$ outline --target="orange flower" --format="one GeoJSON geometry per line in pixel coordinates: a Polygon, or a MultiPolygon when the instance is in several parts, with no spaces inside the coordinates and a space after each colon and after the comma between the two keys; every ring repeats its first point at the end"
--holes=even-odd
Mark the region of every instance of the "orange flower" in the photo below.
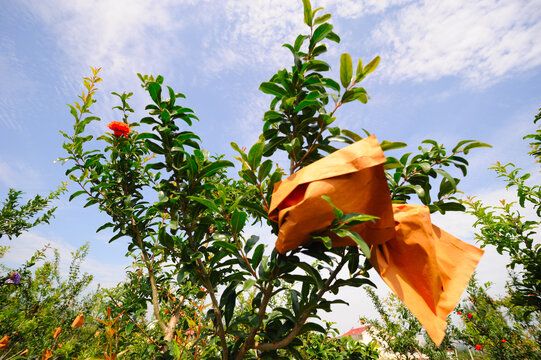
{"type": "Polygon", "coordinates": [[[0,350],[5,350],[9,344],[10,342],[9,335],[7,334],[1,339],[0,340],[0,350]]]}
{"type": "Polygon", "coordinates": [[[71,326],[72,328],[77,327],[82,327],[84,324],[84,316],[81,312],[75,319],[72,324],[71,326]]]}
{"type": "Polygon", "coordinates": [[[62,348],[63,346],[63,344],[62,343],[58,343],[57,347],[58,345],[58,348],[62,348]]]}
{"type": "Polygon", "coordinates": [[[47,360],[53,356],[52,351],[48,349],[47,349],[43,351],[43,356],[41,360],[47,360]]]}
{"type": "Polygon", "coordinates": [[[94,337],[96,338],[100,335],[100,331],[99,330],[95,332],[94,337]]]}
{"type": "Polygon", "coordinates": [[[17,355],[20,356],[24,355],[29,352],[29,349],[26,349],[24,350],[17,355]]]}
{"type": "Polygon", "coordinates": [[[53,337],[55,340],[61,332],[62,331],[60,327],[58,327],[54,330],[53,337]]]}
{"type": "Polygon", "coordinates": [[[128,135],[130,133],[130,129],[128,124],[122,122],[116,121],[112,121],[112,122],[108,124],[108,128],[114,131],[114,135],[118,137],[118,136],[122,136],[127,137],[127,133],[128,135]]]}

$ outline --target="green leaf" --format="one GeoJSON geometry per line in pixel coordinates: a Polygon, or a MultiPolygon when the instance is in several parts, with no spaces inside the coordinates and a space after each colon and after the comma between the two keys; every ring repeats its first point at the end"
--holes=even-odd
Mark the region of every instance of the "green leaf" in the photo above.
{"type": "Polygon", "coordinates": [[[264,180],[269,174],[272,168],[273,163],[272,160],[268,159],[269,160],[264,161],[261,165],[258,172],[258,179],[260,182],[264,180]]]}
{"type": "Polygon", "coordinates": [[[457,144],[452,150],[453,153],[457,153],[457,152],[461,151],[461,147],[466,144],[471,143],[477,141],[475,140],[463,140],[457,143],[457,144]]]}
{"type": "Polygon", "coordinates": [[[262,259],[263,254],[264,250],[264,246],[263,244],[259,244],[255,249],[251,261],[252,266],[254,269],[258,267],[262,259]]]}
{"type": "Polygon", "coordinates": [[[343,211],[336,207],[332,202],[330,197],[325,195],[320,196],[329,203],[333,209],[334,214],[335,212],[335,217],[338,219],[342,218],[343,214],[344,215],[343,211]]]}
{"type": "Polygon", "coordinates": [[[340,76],[341,82],[344,88],[348,87],[351,81],[352,75],[352,61],[351,56],[347,53],[343,53],[340,58],[340,76]]]}
{"type": "Polygon", "coordinates": [[[454,178],[446,171],[442,169],[434,169],[435,172],[445,177],[449,183],[453,186],[454,189],[456,189],[456,183],[454,178]]]}
{"type": "Polygon", "coordinates": [[[238,152],[245,161],[248,161],[248,158],[246,154],[235,142],[231,142],[231,144],[230,144],[233,149],[238,152]]]}
{"type": "Polygon", "coordinates": [[[361,87],[357,87],[349,90],[344,93],[341,100],[343,104],[344,103],[345,103],[353,101],[357,99],[361,101],[362,103],[366,103],[368,99],[365,89],[361,87]]]}
{"type": "Polygon", "coordinates": [[[321,82],[324,85],[322,86],[328,87],[336,91],[340,91],[340,86],[337,82],[332,79],[328,78],[323,78],[322,77],[321,82]]]}
{"type": "Polygon", "coordinates": [[[160,106],[161,102],[161,85],[156,82],[150,82],[148,85],[148,91],[153,101],[159,106],[160,106]]]}
{"type": "Polygon", "coordinates": [[[167,86],[169,92],[170,98],[169,102],[169,106],[173,106],[174,105],[176,100],[176,96],[173,89],[169,86],[167,86]]]}
{"type": "Polygon", "coordinates": [[[443,210],[446,211],[458,211],[463,212],[465,211],[465,207],[461,204],[457,202],[448,202],[446,203],[438,204],[438,207],[443,210]]]}
{"type": "Polygon", "coordinates": [[[363,75],[363,66],[362,59],[359,59],[358,64],[356,71],[356,82],[358,82],[363,75]]]}
{"type": "Polygon", "coordinates": [[[386,140],[385,140],[381,142],[380,145],[383,151],[385,151],[402,148],[407,146],[407,144],[402,142],[390,142],[386,140]]]}
{"type": "Polygon", "coordinates": [[[310,0],[302,0],[303,4],[304,12],[304,23],[309,26],[312,26],[312,12],[310,0]]]}
{"type": "Polygon", "coordinates": [[[208,199],[203,198],[194,196],[188,196],[188,198],[197,202],[216,212],[216,213],[220,213],[220,211],[216,204],[212,201],[208,199]]]}
{"type": "Polygon", "coordinates": [[[326,38],[328,34],[332,32],[333,26],[330,24],[323,24],[319,26],[318,26],[314,32],[311,40],[311,44],[315,44],[321,41],[326,38]]]}
{"type": "Polygon", "coordinates": [[[315,323],[305,323],[299,332],[298,335],[300,335],[307,332],[319,332],[323,334],[326,334],[327,332],[328,331],[319,324],[315,323]]]}
{"type": "Polygon", "coordinates": [[[246,169],[248,170],[243,170],[239,172],[239,175],[246,181],[251,184],[256,185],[257,185],[257,178],[253,171],[246,169]]]}
{"type": "Polygon", "coordinates": [[[215,174],[223,168],[232,167],[235,165],[231,162],[226,160],[216,160],[203,168],[200,173],[199,176],[201,178],[209,177],[215,174]]]}
{"type": "Polygon", "coordinates": [[[255,279],[248,279],[244,281],[243,290],[246,291],[248,290],[255,285],[256,281],[255,279]]]}
{"type": "Polygon", "coordinates": [[[344,129],[340,131],[342,132],[341,133],[346,136],[350,138],[356,142],[362,140],[362,137],[359,135],[349,130],[344,129]]]}
{"type": "Polygon", "coordinates": [[[264,93],[274,95],[280,97],[284,96],[286,93],[285,89],[284,89],[276,84],[271,82],[263,82],[258,89],[264,93]]]}
{"type": "Polygon", "coordinates": [[[363,75],[367,75],[374,71],[377,67],[380,61],[380,57],[378,56],[376,56],[372,61],[365,66],[363,71],[363,75]]]}
{"type": "Polygon", "coordinates": [[[366,243],[358,233],[350,229],[341,229],[334,231],[335,234],[343,238],[348,237],[356,242],[367,259],[370,259],[371,254],[370,253],[370,249],[366,243]]]}
{"type": "Polygon", "coordinates": [[[487,147],[491,148],[492,146],[488,144],[480,142],[474,142],[476,143],[472,143],[465,146],[463,150],[464,154],[468,154],[469,150],[474,149],[472,148],[487,147]]]}
{"type": "Polygon", "coordinates": [[[340,38],[336,33],[332,32],[327,35],[327,39],[335,42],[338,43],[340,42],[340,38]]]}
{"type": "Polygon", "coordinates": [[[148,140],[145,140],[145,144],[148,149],[152,152],[158,154],[164,154],[164,150],[160,146],[153,142],[148,140]]]}
{"type": "Polygon", "coordinates": [[[290,289],[290,294],[292,309],[294,314],[297,315],[298,315],[300,308],[298,296],[297,291],[293,289],[290,289]]]}
{"type": "Polygon", "coordinates": [[[421,186],[417,185],[405,185],[404,188],[407,188],[412,190],[416,192],[418,196],[421,200],[425,198],[426,194],[424,189],[421,186]]]}
{"type": "Polygon", "coordinates": [[[253,247],[259,240],[259,236],[253,235],[246,241],[244,248],[245,253],[249,253],[250,251],[253,247]]]}
{"type": "Polygon", "coordinates": [[[75,192],[69,197],[69,201],[71,201],[78,196],[79,196],[86,193],[86,191],[82,190],[80,190],[75,192]]]}
{"type": "Polygon", "coordinates": [[[304,262],[300,262],[299,261],[298,266],[299,267],[305,271],[307,275],[308,275],[314,279],[318,287],[318,288],[322,288],[324,286],[324,282],[321,277],[320,273],[312,266],[304,262]]]}
{"type": "Polygon", "coordinates": [[[313,238],[318,240],[322,241],[324,245],[327,249],[331,249],[332,247],[332,240],[330,237],[326,236],[313,236],[313,238]]]}
{"type": "Polygon", "coordinates": [[[127,324],[125,329],[126,335],[130,335],[133,329],[134,325],[134,323],[131,323],[131,322],[127,324]]]}
{"type": "Polygon", "coordinates": [[[316,25],[320,24],[325,22],[331,18],[331,14],[326,14],[319,17],[315,18],[313,24],[316,25]]]}
{"type": "Polygon", "coordinates": [[[298,36],[295,41],[294,46],[294,50],[298,52],[300,49],[304,41],[309,38],[309,36],[303,35],[298,35],[298,36]]]}
{"type": "Polygon", "coordinates": [[[263,154],[264,146],[265,146],[264,142],[257,142],[257,143],[253,145],[248,154],[248,161],[251,167],[251,168],[255,170],[259,165],[263,154]]]}
{"type": "Polygon", "coordinates": [[[303,100],[295,107],[294,112],[296,113],[309,106],[315,105],[319,105],[320,103],[316,100],[303,100]]]}
{"type": "Polygon", "coordinates": [[[231,217],[231,225],[233,233],[237,234],[241,232],[245,224],[247,218],[247,214],[244,212],[238,211],[234,211],[231,217]]]}
{"type": "Polygon", "coordinates": [[[343,223],[349,227],[361,224],[367,222],[375,222],[373,221],[379,219],[379,217],[371,215],[359,213],[347,213],[342,216],[339,220],[339,221],[343,223]]]}
{"type": "Polygon", "coordinates": [[[231,252],[234,253],[238,250],[236,246],[230,243],[224,241],[218,240],[213,242],[213,245],[217,247],[222,248],[231,252]]]}

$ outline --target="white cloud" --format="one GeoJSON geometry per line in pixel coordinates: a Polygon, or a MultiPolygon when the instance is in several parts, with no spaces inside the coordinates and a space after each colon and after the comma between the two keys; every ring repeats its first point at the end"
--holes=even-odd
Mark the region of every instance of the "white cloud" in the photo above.
{"type": "Polygon", "coordinates": [[[457,76],[476,86],[486,86],[506,77],[535,67],[541,64],[541,44],[538,40],[541,36],[541,6],[539,2],[523,0],[512,1],[483,0],[474,2],[463,0],[432,1],[426,0],[400,8],[393,16],[388,16],[373,33],[373,43],[385,46],[382,55],[382,64],[388,77],[397,80],[433,80],[448,76],[457,76]]]}
{"type": "Polygon", "coordinates": [[[104,81],[98,84],[97,103],[93,111],[105,120],[97,125],[101,128],[89,130],[102,133],[108,120],[118,120],[117,111],[111,112],[111,108],[119,103],[115,97],[109,96],[110,92],[134,91],[135,95],[129,103],[133,106],[138,103],[146,103],[145,94],[140,90],[137,72],[156,75],[162,73],[169,82],[179,80],[170,78],[182,76],[178,65],[188,53],[183,42],[183,36],[189,33],[186,27],[191,20],[185,16],[183,10],[192,7],[195,2],[191,0],[181,1],[166,0],[157,4],[141,0],[121,0],[112,2],[105,0],[92,1],[76,0],[55,0],[47,2],[29,0],[24,2],[29,12],[42,22],[44,31],[55,40],[59,50],[57,64],[60,77],[55,83],[55,90],[71,102],[82,89],[81,77],[90,75],[89,66],[102,67],[100,74],[104,81]]]}
{"type": "Polygon", "coordinates": [[[204,45],[207,49],[206,54],[206,69],[213,73],[219,73],[226,69],[250,66],[273,65],[286,63],[292,58],[288,50],[281,47],[282,43],[295,41],[291,34],[306,32],[306,28],[303,24],[302,13],[302,5],[301,1],[281,0],[270,1],[262,0],[228,0],[223,2],[213,15],[217,20],[214,28],[212,37],[207,38],[204,45]],[[226,20],[225,24],[219,21],[223,16],[226,20]]]}
{"type": "Polygon", "coordinates": [[[365,15],[381,13],[391,7],[401,5],[412,2],[412,0],[342,0],[338,2],[331,0],[322,0],[316,3],[317,7],[321,4],[326,10],[330,10],[338,16],[346,18],[358,18],[365,15]]]}
{"type": "MultiPolygon", "coordinates": [[[[49,239],[32,232],[25,232],[16,239],[7,242],[3,241],[3,245],[11,246],[9,251],[1,261],[5,264],[14,267],[19,266],[25,262],[39,249],[43,249],[49,243],[52,247],[46,253],[46,260],[52,259],[53,253],[52,249],[58,249],[61,261],[60,266],[60,273],[62,277],[67,277],[72,256],[72,252],[76,251],[75,247],[58,239],[49,239]]],[[[85,272],[94,276],[93,287],[99,282],[103,287],[112,287],[125,279],[125,264],[110,264],[102,262],[98,259],[88,256],[81,264],[81,272],[85,272]]]]}
{"type": "Polygon", "coordinates": [[[24,68],[17,54],[15,42],[9,36],[0,36],[0,77],[5,86],[0,86],[0,123],[9,130],[22,130],[21,121],[21,110],[18,106],[19,99],[26,99],[31,98],[34,94],[33,90],[38,86],[37,81],[31,78],[27,73],[27,69],[24,68]]]}
{"type": "Polygon", "coordinates": [[[175,2],[171,1],[160,2],[160,7],[145,1],[130,1],[124,0],[112,2],[102,0],[93,2],[56,0],[52,2],[29,1],[26,3],[29,10],[39,17],[55,35],[60,48],[71,61],[84,65],[104,66],[111,74],[133,76],[138,71],[147,71],[159,68],[164,62],[171,61],[165,54],[173,47],[179,45],[175,40],[175,34],[185,23],[174,18],[172,7],[175,2]]]}
{"type": "Polygon", "coordinates": [[[10,160],[4,161],[0,156],[0,183],[3,183],[7,187],[30,189],[40,189],[43,183],[42,179],[39,173],[31,166],[23,162],[10,160]]]}

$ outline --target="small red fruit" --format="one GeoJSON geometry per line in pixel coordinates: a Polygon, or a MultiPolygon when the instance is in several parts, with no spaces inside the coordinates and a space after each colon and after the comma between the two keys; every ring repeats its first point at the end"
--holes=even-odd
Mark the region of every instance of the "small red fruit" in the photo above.
{"type": "Polygon", "coordinates": [[[462,312],[461,311],[457,311],[457,312],[458,315],[462,315],[462,312]]]}
{"type": "Polygon", "coordinates": [[[506,343],[508,341],[506,339],[502,339],[501,341],[502,343],[506,343]]]}
{"type": "Polygon", "coordinates": [[[472,314],[467,314],[467,316],[470,320],[473,316],[472,314]]]}
{"type": "Polygon", "coordinates": [[[475,346],[476,351],[477,349],[479,352],[482,348],[482,346],[478,344],[475,346]]]}

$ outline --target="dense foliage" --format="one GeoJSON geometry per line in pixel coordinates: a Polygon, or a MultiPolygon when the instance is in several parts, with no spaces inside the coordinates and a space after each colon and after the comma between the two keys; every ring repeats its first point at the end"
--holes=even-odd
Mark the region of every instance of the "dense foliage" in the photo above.
{"type": "MultiPolygon", "coordinates": [[[[481,201],[472,197],[463,202],[468,205],[468,212],[476,216],[475,226],[481,230],[476,236],[476,240],[484,247],[489,245],[495,246],[499,254],[508,254],[511,260],[507,267],[511,270],[517,270],[512,277],[511,289],[513,304],[526,307],[530,310],[541,314],[541,244],[537,237],[537,230],[541,222],[539,218],[541,214],[541,185],[531,183],[531,173],[524,172],[511,163],[503,165],[498,162],[492,168],[500,178],[504,179],[507,189],[516,189],[516,201],[508,202],[501,200],[501,206],[494,207],[486,205],[481,201]],[[527,217],[520,215],[529,209],[535,213],[527,217]]],[[[541,143],[541,130],[538,129],[534,134],[529,134],[523,138],[531,140],[530,145],[532,149],[529,154],[534,157],[537,165],[541,160],[541,153],[539,147],[541,143]]],[[[537,123],[541,118],[541,109],[533,121],[537,123]]]]}
{"type": "MultiPolygon", "coordinates": [[[[538,227],[541,223],[539,219],[541,215],[541,185],[531,183],[531,173],[526,173],[511,163],[503,165],[498,162],[491,167],[506,184],[506,189],[516,189],[516,201],[508,202],[501,200],[501,206],[494,207],[486,205],[480,200],[471,197],[463,202],[468,205],[468,212],[477,218],[475,226],[481,230],[476,236],[476,240],[484,247],[490,245],[495,247],[499,254],[508,254],[511,260],[507,266],[511,271],[518,267],[518,272],[514,273],[511,286],[513,304],[527,307],[532,311],[541,312],[541,243],[536,239],[538,227]],[[535,214],[527,217],[520,215],[531,208],[535,214]]],[[[532,139],[530,145],[532,149],[529,154],[533,157],[538,165],[541,160],[541,153],[539,149],[541,142],[541,130],[538,129],[535,133],[525,136],[524,139],[532,139]]],[[[541,119],[541,108],[534,120],[534,124],[541,119]]]]}
{"type": "MultiPolygon", "coordinates": [[[[354,76],[351,57],[345,52],[340,58],[340,83],[325,76],[331,66],[319,58],[327,51],[327,43],[340,41],[329,22],[330,14],[316,15],[321,9],[312,10],[309,0],[304,0],[304,19],[309,31],[285,46],[292,52],[294,62],[292,68],[281,70],[260,86],[260,90],[272,96],[270,108],[263,116],[263,131],[258,142],[245,151],[233,142],[241,168],[238,179],[230,178],[226,170],[235,164],[202,150],[200,137],[188,129],[197,118],[192,109],[181,105],[184,95],[166,86],[162,76],[138,75],[152,102],[146,106],[149,115],[136,122],[129,121],[132,110],[128,103],[131,93],[115,94],[120,100],[121,121],[108,125],[115,132],[96,138],[103,146],[96,144],[92,135],[85,135],[85,126],[100,119],[90,113],[99,77],[97,68],[84,82],[86,90],[70,108],[75,121],[72,134],[64,133],[67,157],[61,160],[72,164],[66,174],[82,188],[70,197],[86,196],[86,206],[95,205],[110,216],[110,221],[97,230],[109,228],[114,232],[111,242],[123,236],[130,239],[128,250],[144,267],[144,285],[138,291],[139,299],[149,300],[161,335],[153,340],[160,344],[163,356],[180,357],[176,337],[190,329],[180,314],[193,297],[206,297],[212,304],[204,316],[211,325],[198,332],[198,341],[207,341],[205,349],[220,349],[215,354],[205,354],[206,358],[246,358],[279,356],[279,352],[290,351],[294,357],[301,342],[297,337],[309,331],[327,332],[322,326],[312,320],[320,310],[331,311],[332,305],[344,301],[327,299],[330,292],[337,294],[343,286],[360,286],[371,283],[367,277],[365,255],[358,247],[327,248],[320,242],[282,254],[265,249],[259,238],[245,230],[249,220],[270,225],[273,235],[278,231],[277,224],[269,220],[267,215],[274,185],[286,174],[269,157],[278,151],[285,151],[288,157],[290,174],[336,150],[335,143],[351,143],[361,139],[361,135],[335,126],[337,111],[345,104],[358,100],[363,104],[368,101],[367,91],[359,85],[379,64],[379,56],[365,65],[359,60],[354,76]],[[288,300],[288,306],[273,306],[272,298],[283,293],[288,300]],[[250,302],[239,308],[237,300],[245,292],[254,292],[250,302]],[[347,267],[348,276],[338,276],[347,267]]],[[[463,210],[463,206],[452,199],[459,180],[443,169],[453,165],[465,175],[467,162],[460,154],[487,144],[469,140],[460,142],[449,152],[434,140],[426,140],[417,155],[405,154],[397,158],[389,157],[387,165],[389,185],[394,202],[405,202],[414,194],[433,211],[463,210]],[[435,180],[440,181],[437,194],[431,192],[435,180]]],[[[336,208],[336,231],[372,219],[361,214],[345,214],[336,208]]],[[[384,150],[397,149],[406,144],[384,141],[380,144],[384,150]]],[[[196,347],[184,348],[181,352],[195,356],[196,347]]],[[[356,235],[355,241],[366,248],[365,241],[356,235]]]]}
{"type": "Polygon", "coordinates": [[[520,359],[541,359],[541,349],[539,345],[539,336],[541,332],[541,327],[538,316],[529,312],[523,307],[517,307],[512,304],[509,297],[495,298],[488,295],[489,284],[481,285],[473,276],[467,288],[467,297],[457,308],[457,313],[460,318],[461,325],[459,329],[455,329],[455,338],[467,346],[473,351],[483,354],[483,358],[503,360],[520,359]]]}
{"type": "MultiPolygon", "coordinates": [[[[345,302],[333,297],[345,286],[373,285],[368,277],[369,263],[365,261],[369,254],[365,240],[351,231],[347,232],[360,246],[331,248],[325,239],[283,254],[268,248],[248,230],[250,222],[268,225],[272,234],[277,235],[278,225],[269,219],[268,210],[275,184],[288,175],[272,158],[277,151],[287,154],[289,175],[337,150],[339,146],[361,140],[361,135],[336,126],[338,110],[344,105],[356,101],[366,105],[370,97],[360,84],[378,67],[379,56],[366,64],[359,60],[354,74],[352,57],[344,52],[340,58],[340,80],[336,81],[327,76],[331,66],[322,59],[330,43],[341,41],[329,22],[331,15],[312,8],[309,0],[303,0],[306,34],[299,35],[292,44],[284,44],[292,52],[293,66],[278,71],[259,87],[262,92],[271,96],[269,110],[263,114],[263,129],[258,141],[247,150],[231,143],[237,154],[238,177],[231,177],[228,170],[236,165],[220,155],[212,155],[202,148],[202,139],[189,128],[197,118],[193,110],[184,105],[184,95],[165,85],[163,76],[139,75],[142,87],[149,97],[148,115],[137,121],[131,120],[130,93],[113,93],[118,99],[119,120],[108,124],[112,131],[96,138],[88,134],[86,126],[101,119],[91,113],[100,76],[97,68],[82,82],[86,90],[70,108],[74,121],[73,132],[64,132],[66,157],[59,160],[70,165],[66,173],[80,188],[69,199],[84,196],[86,206],[95,206],[110,217],[97,231],[108,229],[113,232],[112,241],[124,237],[129,239],[128,254],[134,259],[127,280],[114,289],[89,295],[88,300],[75,301],[88,284],[89,276],[78,277],[78,261],[85,255],[85,249],[75,255],[74,266],[67,283],[59,282],[57,261],[35,270],[44,282],[31,285],[48,287],[47,293],[33,287],[29,294],[41,294],[37,305],[41,306],[34,317],[27,308],[37,302],[23,299],[25,286],[3,286],[12,313],[22,317],[6,328],[13,339],[29,332],[21,332],[25,320],[42,323],[40,333],[54,335],[39,337],[35,345],[27,338],[11,342],[11,351],[42,351],[44,359],[54,355],[60,358],[103,356],[107,359],[124,358],[202,359],[315,358],[374,359],[378,354],[374,348],[346,339],[330,339],[326,328],[317,321],[319,311],[331,311],[333,305],[345,302]],[[92,321],[86,321],[84,326],[69,325],[79,312],[92,321]],[[151,319],[147,319],[147,304],[151,304],[151,319]],[[50,276],[57,280],[53,288],[48,280],[50,276]],[[56,311],[63,311],[62,318],[53,317],[56,311]],[[54,336],[57,327],[63,331],[54,336]]],[[[468,162],[464,157],[471,149],[488,145],[472,140],[461,141],[449,150],[434,140],[427,139],[415,151],[387,157],[386,175],[393,202],[403,203],[415,197],[433,212],[463,211],[464,207],[454,198],[460,178],[452,170],[466,176],[468,162]]],[[[349,227],[374,219],[366,214],[347,214],[334,207],[336,218],[329,230],[341,238],[349,227]]],[[[383,151],[402,149],[406,143],[381,141],[383,151]]],[[[21,271],[21,279],[28,278],[29,273],[21,271]]]]}
{"type": "Polygon", "coordinates": [[[372,319],[365,317],[361,317],[361,323],[367,324],[367,330],[373,338],[377,340],[385,354],[390,357],[397,356],[402,359],[417,359],[423,356],[427,356],[431,359],[448,359],[447,350],[455,348],[448,333],[441,344],[438,348],[427,335],[418,321],[396,295],[390,294],[387,298],[381,299],[372,288],[365,288],[376,310],[379,315],[380,319],[372,319]]]}
{"type": "Polygon", "coordinates": [[[52,200],[56,199],[66,190],[65,183],[57,190],[52,192],[46,197],[41,195],[37,195],[33,198],[29,200],[24,204],[19,204],[24,192],[10,188],[6,200],[2,202],[2,206],[0,209],[0,238],[7,236],[10,240],[14,237],[18,237],[25,231],[41,223],[49,223],[50,219],[54,216],[55,207],[50,207],[52,200]]]}

